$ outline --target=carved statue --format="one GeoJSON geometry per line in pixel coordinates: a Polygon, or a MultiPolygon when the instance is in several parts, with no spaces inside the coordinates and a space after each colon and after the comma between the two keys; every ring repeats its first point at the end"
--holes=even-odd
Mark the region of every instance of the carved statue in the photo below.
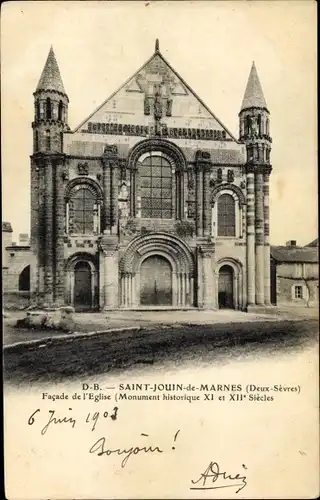
{"type": "Polygon", "coordinates": [[[166,116],[172,116],[172,99],[167,99],[166,104],[166,116]]]}
{"type": "Polygon", "coordinates": [[[156,120],[160,120],[162,117],[162,99],[160,93],[157,91],[154,98],[154,116],[156,120]]]}
{"type": "Polygon", "coordinates": [[[128,190],[127,186],[125,182],[123,182],[120,189],[119,197],[119,201],[127,201],[128,199],[128,190]]]}
{"type": "Polygon", "coordinates": [[[233,170],[228,170],[227,175],[227,179],[229,183],[232,183],[234,180],[234,174],[233,170]]]}
{"type": "Polygon", "coordinates": [[[118,151],[118,149],[116,145],[114,144],[112,145],[106,145],[104,149],[104,154],[110,155],[117,155],[118,151]]]}
{"type": "Polygon", "coordinates": [[[144,114],[146,115],[150,115],[150,105],[149,98],[146,96],[145,95],[144,102],[144,114]]]}

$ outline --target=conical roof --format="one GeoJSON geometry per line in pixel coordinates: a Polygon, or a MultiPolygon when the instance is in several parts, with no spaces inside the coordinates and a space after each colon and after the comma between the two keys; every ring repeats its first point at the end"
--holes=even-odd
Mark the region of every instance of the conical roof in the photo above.
{"type": "Polygon", "coordinates": [[[248,108],[256,107],[265,108],[267,109],[267,105],[264,96],[256,68],[255,63],[253,62],[250,73],[243,100],[241,108],[241,111],[248,108]]]}
{"type": "Polygon", "coordinates": [[[51,46],[46,62],[39,81],[37,86],[36,91],[45,90],[52,90],[60,92],[66,94],[61,77],[59,69],[54,52],[52,46],[51,46]]]}

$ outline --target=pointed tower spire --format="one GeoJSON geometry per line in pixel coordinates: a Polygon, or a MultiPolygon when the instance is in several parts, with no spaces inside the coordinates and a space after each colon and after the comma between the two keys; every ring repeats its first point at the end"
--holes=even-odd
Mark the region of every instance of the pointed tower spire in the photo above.
{"type": "Polygon", "coordinates": [[[155,51],[156,53],[160,51],[159,46],[159,39],[157,38],[155,42],[155,51]]]}
{"type": "Polygon", "coordinates": [[[52,90],[60,92],[66,94],[61,77],[59,69],[53,49],[53,47],[51,46],[46,62],[39,81],[37,86],[36,91],[45,90],[52,90]]]}
{"type": "Polygon", "coordinates": [[[243,100],[241,108],[241,111],[250,108],[255,107],[267,109],[267,105],[264,96],[260,82],[257,71],[254,61],[253,62],[250,73],[243,100]]]}

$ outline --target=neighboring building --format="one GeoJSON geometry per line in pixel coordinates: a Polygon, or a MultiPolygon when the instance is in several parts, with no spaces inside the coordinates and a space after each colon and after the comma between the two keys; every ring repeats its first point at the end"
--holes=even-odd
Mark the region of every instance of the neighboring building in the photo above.
{"type": "Polygon", "coordinates": [[[31,275],[31,286],[40,304],[71,304],[80,309],[91,308],[107,309],[145,307],[197,307],[205,309],[224,307],[246,310],[248,306],[270,305],[269,187],[271,139],[269,125],[269,114],[254,63],[251,70],[239,116],[239,139],[235,138],[163,57],[157,40],[154,54],[141,68],[72,132],[68,125],[68,97],[64,88],[54,53],[51,49],[34,95],[33,152],[31,159],[31,246],[36,262],[31,275]]]}
{"type": "MultiPolygon", "coordinates": [[[[11,223],[7,222],[2,222],[2,275],[3,297],[4,305],[6,306],[10,304],[15,305],[28,305],[30,294],[30,269],[32,262],[32,254],[30,250],[30,246],[24,242],[19,241],[19,245],[12,241],[12,231],[11,223]]],[[[28,238],[23,238],[29,240],[28,235],[23,235],[28,238]]]]}
{"type": "Polygon", "coordinates": [[[271,246],[271,302],[276,305],[283,305],[304,304],[310,306],[314,306],[318,304],[319,296],[319,269],[318,240],[315,240],[309,244],[303,247],[297,246],[295,240],[286,242],[286,246],[271,246]]]}

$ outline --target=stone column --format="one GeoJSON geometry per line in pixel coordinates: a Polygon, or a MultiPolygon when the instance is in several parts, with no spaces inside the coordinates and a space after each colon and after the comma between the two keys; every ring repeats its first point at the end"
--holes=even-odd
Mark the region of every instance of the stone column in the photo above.
{"type": "Polygon", "coordinates": [[[203,236],[203,171],[199,165],[197,165],[196,168],[196,235],[199,236],[203,236]]]}
{"type": "Polygon", "coordinates": [[[265,265],[264,248],[264,222],[263,187],[263,173],[259,171],[255,173],[255,240],[256,248],[255,246],[256,268],[256,304],[260,305],[264,305],[264,269],[265,265]]]}
{"type": "Polygon", "coordinates": [[[103,163],[103,221],[104,225],[103,229],[111,233],[110,216],[110,162],[104,158],[103,163]]]}
{"type": "Polygon", "coordinates": [[[215,303],[214,299],[215,293],[214,280],[213,261],[214,249],[214,245],[210,243],[201,243],[202,267],[202,275],[203,299],[202,303],[204,309],[214,309],[214,305],[215,303]]]}
{"type": "Polygon", "coordinates": [[[271,292],[270,269],[270,254],[269,231],[269,172],[264,174],[264,182],[263,186],[264,202],[264,297],[266,306],[271,304],[271,292]]]}
{"type": "Polygon", "coordinates": [[[248,305],[255,305],[255,201],[254,178],[254,173],[248,170],[247,177],[247,301],[248,305]]]}
{"type": "Polygon", "coordinates": [[[54,264],[55,270],[55,282],[54,297],[56,305],[63,305],[65,301],[65,279],[64,256],[64,245],[65,223],[65,201],[64,196],[63,173],[63,158],[59,158],[55,167],[55,209],[54,213],[55,231],[55,239],[54,243],[55,253],[55,260],[54,264]]]}
{"type": "Polygon", "coordinates": [[[40,234],[40,229],[41,225],[39,207],[40,203],[39,196],[39,189],[40,177],[39,173],[40,169],[36,161],[32,158],[31,163],[31,180],[30,178],[31,186],[31,234],[30,241],[31,251],[35,258],[35,263],[31,267],[30,290],[32,294],[38,294],[40,289],[39,276],[39,269],[41,264],[39,258],[39,246],[41,241],[40,234]]]}
{"type": "Polygon", "coordinates": [[[53,182],[52,159],[46,158],[44,166],[45,171],[44,173],[45,177],[44,180],[45,184],[44,188],[45,192],[45,236],[44,253],[45,251],[44,259],[45,263],[44,272],[44,301],[46,305],[51,305],[53,302],[53,182]]]}
{"type": "Polygon", "coordinates": [[[104,276],[104,284],[103,288],[104,298],[104,310],[109,309],[117,309],[119,305],[119,301],[118,297],[119,291],[118,260],[118,245],[117,238],[111,237],[107,235],[103,235],[100,241],[100,248],[103,252],[104,276]]]}
{"type": "Polygon", "coordinates": [[[112,177],[111,199],[112,211],[112,227],[111,231],[113,235],[118,233],[118,203],[119,181],[119,170],[117,162],[113,162],[112,167],[111,173],[112,177]]]}

